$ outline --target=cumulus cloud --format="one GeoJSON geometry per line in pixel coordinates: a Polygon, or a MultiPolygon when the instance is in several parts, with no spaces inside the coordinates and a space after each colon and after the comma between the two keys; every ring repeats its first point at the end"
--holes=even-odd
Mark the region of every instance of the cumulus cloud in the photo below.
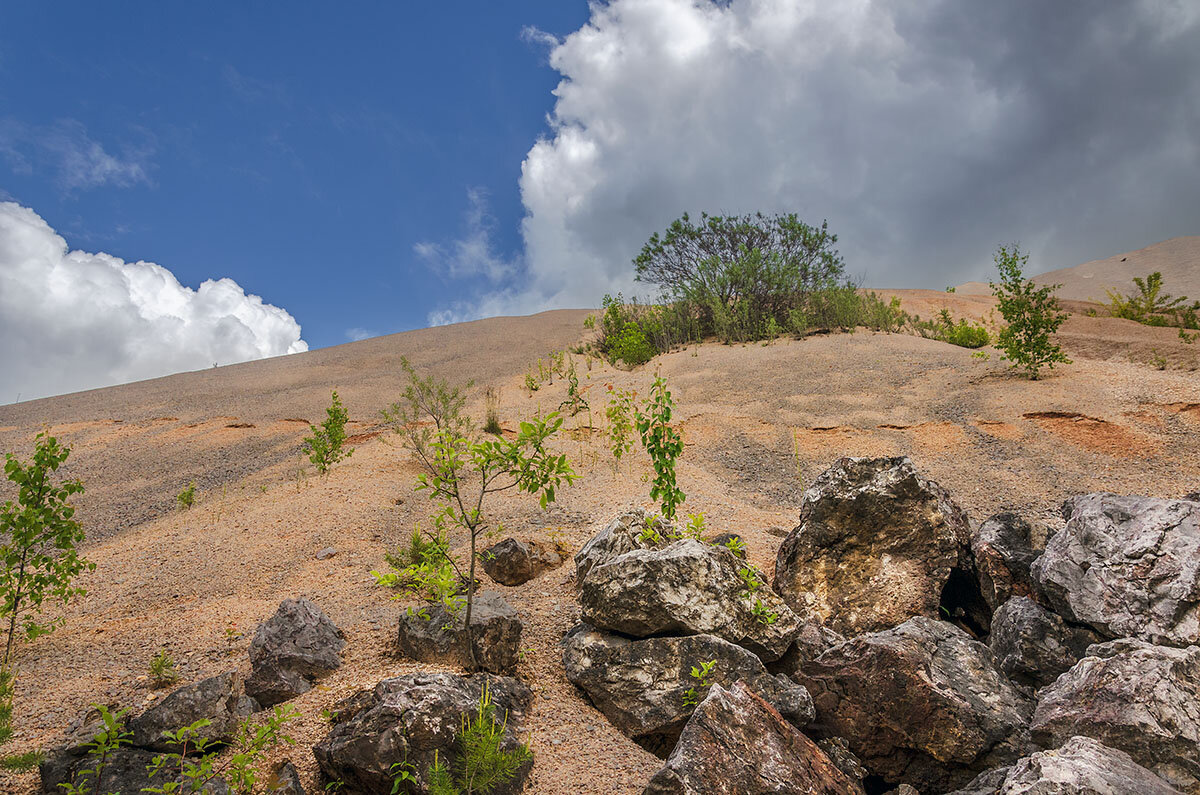
{"type": "Polygon", "coordinates": [[[0,340],[0,402],[37,397],[155,377],[177,372],[307,350],[299,325],[289,313],[247,293],[232,279],[206,280],[195,290],[182,286],[169,270],[150,262],[127,262],[107,254],[68,250],[66,241],[32,210],[10,202],[0,203],[0,340]]]}
{"type": "Polygon", "coordinates": [[[53,171],[59,188],[67,195],[104,186],[127,187],[140,183],[150,183],[149,170],[150,147],[128,148],[119,155],[114,155],[89,136],[86,127],[78,121],[68,119],[43,127],[31,126],[12,120],[0,121],[0,151],[16,173],[30,174],[41,168],[53,171]]]}
{"type": "Polygon", "coordinates": [[[1019,239],[1045,270],[1142,246],[1173,235],[1196,233],[1200,179],[1200,7],[1191,2],[1043,3],[1031,0],[997,3],[783,0],[614,0],[592,5],[590,22],[560,41],[531,30],[524,37],[550,47],[549,64],[561,74],[547,137],[534,143],[523,164],[520,187],[525,210],[520,278],[507,292],[489,292],[457,316],[593,305],[604,292],[633,287],[631,260],[646,239],[683,212],[790,211],[813,223],[828,218],[852,274],[878,286],[942,286],[985,274],[997,243],[1019,239]]]}

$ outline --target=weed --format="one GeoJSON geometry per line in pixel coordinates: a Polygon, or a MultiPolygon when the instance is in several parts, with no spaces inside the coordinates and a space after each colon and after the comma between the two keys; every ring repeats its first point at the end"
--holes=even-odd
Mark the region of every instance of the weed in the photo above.
{"type": "Polygon", "coordinates": [[[683,531],[683,536],[698,541],[702,541],[702,537],[707,528],[705,516],[703,513],[689,514],[689,519],[683,531]]]}
{"type": "Polygon", "coordinates": [[[0,769],[16,772],[26,772],[35,769],[45,759],[45,753],[39,750],[32,750],[27,752],[0,757],[0,769]]]}
{"type": "Polygon", "coordinates": [[[498,409],[499,399],[498,392],[494,387],[489,385],[485,390],[486,419],[483,428],[484,432],[498,436],[502,436],[502,429],[498,417],[498,409]]]}
{"type": "Polygon", "coordinates": [[[1199,337],[1200,339],[1200,333],[1195,333],[1189,334],[1185,332],[1183,328],[1180,328],[1178,332],[1178,337],[1186,344],[1194,344],[1199,337]]]}
{"type": "Polygon", "coordinates": [[[655,475],[650,491],[651,498],[660,502],[662,516],[668,521],[673,520],[678,505],[682,504],[686,496],[677,486],[675,464],[683,449],[682,436],[669,425],[674,405],[671,394],[663,378],[657,376],[651,388],[651,395],[644,408],[636,411],[635,424],[640,434],[643,445],[650,457],[655,475]]]}
{"type": "Polygon", "coordinates": [[[185,510],[190,509],[194,504],[195,500],[196,482],[192,481],[176,495],[176,502],[178,510],[185,510]]]}
{"type": "Polygon", "coordinates": [[[647,521],[640,533],[638,537],[639,542],[645,545],[656,546],[662,543],[662,537],[653,523],[647,521]]]}
{"type": "Polygon", "coordinates": [[[73,781],[60,785],[66,795],[99,795],[105,767],[113,752],[128,744],[132,733],[125,730],[123,719],[128,710],[124,709],[112,713],[105,705],[93,704],[92,709],[97,711],[103,728],[86,746],[89,750],[87,758],[92,761],[93,766],[77,772],[73,781]]]}
{"type": "Polygon", "coordinates": [[[155,688],[165,688],[179,681],[179,674],[176,668],[176,664],[167,650],[163,648],[153,657],[149,665],[149,673],[152,684],[155,688]]]}
{"type": "Polygon", "coordinates": [[[633,440],[632,434],[634,429],[633,422],[635,392],[628,390],[617,390],[609,383],[607,389],[610,395],[610,400],[604,412],[609,424],[610,449],[614,458],[614,471],[618,473],[621,459],[632,448],[633,440]]]}
{"type": "Polygon", "coordinates": [[[743,566],[738,570],[738,575],[742,582],[744,590],[751,594],[755,593],[761,589],[764,583],[759,572],[754,568],[750,566],[743,566]]]}
{"type": "Polygon", "coordinates": [[[703,698],[712,684],[712,676],[716,663],[716,659],[708,661],[701,661],[699,666],[691,666],[690,677],[697,683],[685,691],[683,698],[683,707],[695,707],[703,698]]]}
{"type": "Polygon", "coordinates": [[[745,542],[738,536],[734,535],[726,539],[722,545],[740,557],[744,556],[746,548],[745,542]]]}
{"type": "Polygon", "coordinates": [[[983,325],[970,323],[964,318],[955,323],[948,310],[942,308],[936,320],[922,321],[918,315],[909,319],[910,326],[920,336],[945,342],[961,347],[974,349],[987,345],[991,338],[983,325]]]}
{"type": "Polygon", "coordinates": [[[536,377],[531,373],[526,373],[524,379],[524,383],[526,390],[530,392],[531,394],[539,389],[540,384],[536,377]]]}
{"type": "Polygon", "coordinates": [[[1150,363],[1156,370],[1166,370],[1168,363],[1167,359],[1159,353],[1157,349],[1151,349],[1150,363]]]}
{"type": "Polygon", "coordinates": [[[765,604],[760,597],[756,597],[751,611],[753,616],[761,623],[767,625],[775,623],[778,617],[777,613],[769,609],[765,604]]]}

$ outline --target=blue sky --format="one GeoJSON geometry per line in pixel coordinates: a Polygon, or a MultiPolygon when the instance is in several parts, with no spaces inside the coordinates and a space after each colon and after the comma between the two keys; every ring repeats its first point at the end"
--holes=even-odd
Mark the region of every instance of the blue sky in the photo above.
{"type": "Polygon", "coordinates": [[[460,236],[470,188],[482,189],[495,224],[494,242],[500,253],[518,250],[521,209],[517,182],[523,156],[543,133],[559,77],[547,64],[548,48],[521,35],[527,25],[563,35],[587,20],[586,3],[555,0],[540,2],[377,3],[360,5],[349,15],[340,4],[295,4],[284,14],[276,3],[228,3],[216,14],[213,4],[168,2],[113,5],[95,2],[6,4],[0,31],[0,118],[39,137],[62,131],[74,146],[93,141],[117,159],[138,164],[141,174],[118,174],[92,186],[62,173],[61,153],[26,151],[20,164],[0,157],[0,187],[14,200],[33,209],[76,248],[162,263],[193,288],[206,278],[225,276],[295,315],[311,348],[344,342],[352,327],[382,333],[424,326],[438,296],[453,296],[463,287],[417,256],[414,244],[460,236]]]}
{"type": "Polygon", "coordinates": [[[597,305],[604,293],[634,290],[630,260],[649,236],[683,213],[795,212],[814,225],[827,218],[852,276],[868,286],[936,288],[991,276],[996,245],[1019,240],[1037,273],[1200,232],[1200,6],[1187,0],[1139,3],[1021,0],[999,3],[790,0],[625,0],[505,2],[435,3],[7,3],[0,12],[0,340],[0,403],[336,344],[359,337],[478,317],[597,305]]]}

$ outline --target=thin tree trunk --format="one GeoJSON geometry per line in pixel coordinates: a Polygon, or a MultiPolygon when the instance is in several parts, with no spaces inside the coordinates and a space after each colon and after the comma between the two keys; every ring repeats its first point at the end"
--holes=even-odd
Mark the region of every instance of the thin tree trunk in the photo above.
{"type": "Polygon", "coordinates": [[[475,651],[474,640],[474,634],[472,622],[472,611],[475,586],[476,546],[477,528],[470,528],[470,559],[465,617],[465,631],[468,656],[469,670],[473,672],[479,670],[478,662],[475,651]]]}

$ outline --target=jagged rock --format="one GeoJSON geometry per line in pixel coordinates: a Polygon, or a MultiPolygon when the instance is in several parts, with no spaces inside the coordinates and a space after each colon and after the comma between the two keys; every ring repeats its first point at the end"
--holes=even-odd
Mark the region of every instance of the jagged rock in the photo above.
{"type": "Polygon", "coordinates": [[[856,637],[832,648],[802,668],[795,678],[812,694],[818,717],[809,729],[816,737],[835,736],[845,737],[852,751],[870,772],[889,782],[910,784],[924,791],[938,792],[960,785],[984,769],[1015,760],[1026,749],[1025,729],[1033,704],[993,666],[988,649],[951,624],[918,616],[893,629],[856,637]]]}
{"type": "Polygon", "coordinates": [[[722,546],[727,548],[740,558],[746,560],[746,555],[744,545],[744,540],[739,534],[730,532],[719,534],[719,535],[711,539],[709,543],[715,546],[722,546]],[[734,549],[730,544],[740,549],[740,551],[734,549]]]}
{"type": "Polygon", "coordinates": [[[1200,502],[1200,491],[1194,491],[1184,495],[1182,499],[1191,501],[1196,502],[1200,502]]]}
{"type": "Polygon", "coordinates": [[[1075,735],[1089,736],[1108,746],[1128,753],[1134,760],[1184,791],[1200,793],[1200,648],[1176,649],[1128,639],[1089,647],[1086,657],[1040,692],[1031,727],[1034,739],[1044,747],[1055,747],[1075,735]]]}
{"type": "Polygon", "coordinates": [[[994,610],[1011,597],[1016,596],[1033,597],[1036,591],[1030,570],[1032,564],[1043,551],[1050,533],[1047,527],[1039,523],[1030,523],[1016,513],[1004,512],[988,518],[976,529],[971,538],[971,548],[982,596],[994,610]]]}
{"type": "MultiPolygon", "coordinates": [[[[84,792],[100,792],[106,795],[142,795],[145,787],[162,787],[178,777],[173,777],[165,770],[151,777],[148,770],[157,754],[144,749],[124,747],[110,753],[105,761],[100,782],[95,781],[94,772],[99,760],[87,755],[88,749],[80,747],[77,755],[66,754],[63,749],[50,752],[40,766],[42,792],[46,795],[62,795],[64,790],[60,785],[69,783],[81,787],[84,792]]],[[[200,791],[204,795],[227,795],[229,789],[223,778],[216,778],[204,785],[200,791]]]]}
{"type": "Polygon", "coordinates": [[[595,706],[620,730],[651,752],[664,756],[670,751],[696,705],[687,703],[687,691],[694,688],[702,695],[704,690],[690,672],[705,662],[715,661],[710,681],[728,686],[742,679],[792,722],[802,726],[814,718],[813,704],[806,690],[785,677],[768,674],[758,657],[739,646],[708,634],[635,640],[600,632],[582,623],[568,632],[563,641],[563,660],[568,680],[585,691],[595,706]]]}
{"type": "Polygon", "coordinates": [[[747,565],[727,549],[684,538],[662,549],[632,550],[590,570],[583,582],[580,598],[583,621],[595,627],[637,637],[665,634],[712,634],[750,649],[766,662],[778,659],[788,648],[799,627],[797,618],[778,596],[763,585],[752,593],[739,573],[747,565]],[[756,602],[775,616],[772,620],[764,620],[754,614],[756,602]]]}
{"type": "Polygon", "coordinates": [[[836,767],[850,779],[861,784],[868,774],[867,770],[850,750],[849,745],[845,739],[840,737],[827,737],[818,741],[818,746],[826,754],[836,767]]]}
{"type": "Polygon", "coordinates": [[[1179,795],[1179,791],[1154,773],[1139,765],[1126,753],[1106,746],[1088,737],[1074,736],[1058,749],[1038,752],[1020,760],[1012,766],[988,771],[952,795],[1021,795],[1039,793],[1062,795],[1134,795],[1179,795]]]}
{"type": "Polygon", "coordinates": [[[472,630],[470,640],[464,624],[465,614],[457,617],[440,604],[427,606],[423,611],[409,610],[400,616],[397,645],[404,656],[423,662],[434,662],[470,668],[469,641],[473,645],[476,665],[482,670],[498,674],[514,673],[518,663],[523,622],[500,593],[492,591],[475,594],[471,618],[472,630]]]}
{"type": "Polygon", "coordinates": [[[642,541],[640,537],[648,522],[652,523],[658,532],[659,525],[640,508],[632,508],[621,513],[587,542],[574,557],[577,584],[581,584],[588,573],[593,567],[610,561],[618,556],[637,549],[654,548],[656,544],[642,541]]]}
{"type": "Polygon", "coordinates": [[[265,786],[268,795],[306,795],[302,784],[297,770],[290,760],[285,760],[267,780],[265,786]]]}
{"type": "Polygon", "coordinates": [[[1016,683],[1035,689],[1045,686],[1071,667],[1085,654],[1088,646],[1103,640],[1093,630],[1068,625],[1061,617],[1047,610],[1028,598],[1017,596],[1006,601],[993,616],[989,645],[997,668],[1016,683]]]}
{"type": "MultiPolygon", "coordinates": [[[[452,768],[460,753],[456,740],[464,718],[476,716],[485,686],[495,709],[495,720],[505,725],[502,749],[513,750],[524,740],[520,727],[532,701],[532,692],[519,680],[482,673],[469,676],[421,673],[383,680],[370,693],[369,706],[361,706],[351,717],[340,718],[312,751],[323,773],[331,780],[343,780],[350,791],[390,793],[393,785],[392,765],[405,764],[418,782],[400,790],[406,793],[427,793],[427,773],[435,754],[452,768]]],[[[498,795],[521,792],[532,768],[532,759],[509,783],[493,791],[498,795]]]]}
{"type": "Polygon", "coordinates": [[[829,649],[841,643],[845,642],[846,638],[827,628],[813,614],[798,614],[799,627],[792,644],[782,657],[767,666],[773,672],[784,673],[790,676],[829,649]]]}
{"type": "Polygon", "coordinates": [[[509,537],[482,552],[480,559],[484,571],[497,583],[508,586],[517,586],[529,581],[546,571],[561,565],[564,559],[555,547],[540,541],[522,541],[509,537]]]}
{"type": "Polygon", "coordinates": [[[688,722],[666,764],[651,780],[643,795],[851,795],[863,795],[861,786],[841,772],[817,746],[741,681],[728,688],[715,684],[688,722]]]}
{"type": "Polygon", "coordinates": [[[129,723],[132,744],[142,748],[159,751],[175,751],[180,750],[165,739],[165,733],[175,731],[203,719],[210,720],[209,724],[196,734],[214,744],[232,740],[239,722],[258,709],[258,704],[245,694],[242,681],[236,672],[227,672],[177,689],[129,723]]]}
{"type": "Polygon", "coordinates": [[[340,656],[345,644],[341,630],[329,620],[317,605],[306,599],[286,599],[273,616],[259,625],[250,646],[251,673],[246,682],[246,690],[261,706],[268,707],[289,700],[311,689],[313,681],[340,667],[340,656]]]}
{"type": "Polygon", "coordinates": [[[1200,505],[1190,502],[1098,493],[1073,498],[1064,504],[1067,525],[1048,542],[1044,554],[1033,564],[1033,576],[1051,606],[1066,619],[1088,624],[1109,638],[1135,637],[1157,644],[1179,646],[1200,643],[1200,505]]]}
{"type": "Polygon", "coordinates": [[[968,518],[943,488],[919,475],[908,458],[842,458],[818,478],[804,495],[800,523],[783,541],[777,555],[774,587],[795,611],[811,610],[831,629],[847,636],[890,628],[915,615],[937,617],[942,593],[955,568],[970,568],[968,518]]]}
{"type": "Polygon", "coordinates": [[[902,784],[897,787],[888,791],[883,795],[920,795],[920,792],[915,788],[907,784],[902,784]]]}

